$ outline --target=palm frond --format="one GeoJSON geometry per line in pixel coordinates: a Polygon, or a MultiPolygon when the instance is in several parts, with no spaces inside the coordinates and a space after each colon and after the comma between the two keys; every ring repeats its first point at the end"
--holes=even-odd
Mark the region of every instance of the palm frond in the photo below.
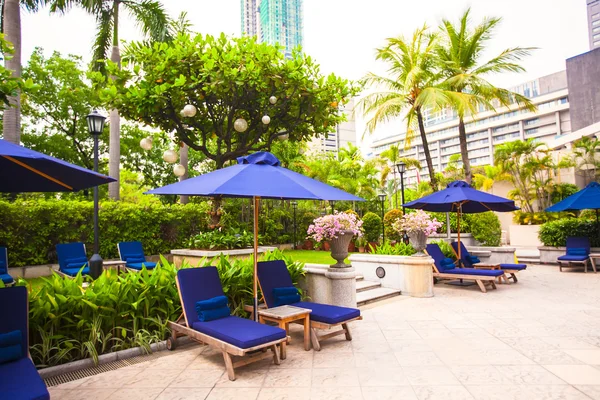
{"type": "Polygon", "coordinates": [[[171,36],[169,29],[171,22],[163,6],[159,1],[151,0],[141,0],[139,1],[122,1],[122,3],[133,16],[137,24],[146,37],[159,41],[166,41],[170,40],[171,36]]]}
{"type": "Polygon", "coordinates": [[[98,16],[97,21],[97,32],[93,48],[92,69],[104,73],[106,72],[106,66],[104,62],[109,56],[109,51],[112,45],[112,36],[114,23],[113,16],[113,8],[103,9],[98,16]]]}

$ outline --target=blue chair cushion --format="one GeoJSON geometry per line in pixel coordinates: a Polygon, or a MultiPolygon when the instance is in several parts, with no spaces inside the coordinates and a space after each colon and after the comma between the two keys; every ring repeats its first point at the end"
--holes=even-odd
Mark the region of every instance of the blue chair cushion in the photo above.
{"type": "Polygon", "coordinates": [[[17,360],[23,356],[22,345],[22,334],[20,330],[15,330],[0,335],[0,365],[8,362],[17,360]]]}
{"type": "Polygon", "coordinates": [[[490,270],[470,268],[455,268],[455,269],[444,271],[444,273],[451,274],[465,275],[484,276],[492,276],[496,277],[501,276],[505,273],[501,270],[490,270]]]}
{"type": "Polygon", "coordinates": [[[74,258],[70,258],[66,260],[65,260],[67,264],[79,264],[80,267],[88,262],[88,259],[84,257],[78,257],[74,258]]]}
{"type": "Polygon", "coordinates": [[[145,266],[147,270],[149,270],[155,268],[157,264],[154,262],[133,263],[131,263],[127,262],[126,265],[127,269],[128,268],[139,270],[142,270],[142,267],[145,266]]]}
{"type": "Polygon", "coordinates": [[[230,316],[230,310],[228,306],[223,306],[218,308],[212,309],[203,310],[198,312],[198,317],[200,322],[204,322],[211,321],[224,318],[230,316]]]}
{"type": "Polygon", "coordinates": [[[527,265],[523,264],[500,264],[500,266],[502,269],[509,270],[515,270],[519,271],[527,269],[527,265]]]}
{"type": "Polygon", "coordinates": [[[330,324],[337,324],[360,316],[360,311],[359,309],[336,306],[326,304],[307,302],[297,302],[290,305],[312,310],[310,317],[311,320],[330,324]]]}
{"type": "Polygon", "coordinates": [[[49,400],[50,396],[44,382],[41,378],[30,358],[23,357],[18,360],[0,365],[0,397],[4,399],[19,400],[49,400]]]}
{"type": "Polygon", "coordinates": [[[1,269],[6,268],[6,264],[4,260],[0,260],[0,267],[1,269]]]}
{"type": "Polygon", "coordinates": [[[198,313],[205,310],[211,310],[220,308],[227,307],[228,301],[227,297],[223,295],[221,295],[208,299],[199,301],[195,303],[195,308],[198,313]]]}
{"type": "Polygon", "coordinates": [[[477,256],[467,255],[466,258],[471,264],[476,264],[481,262],[480,260],[477,256]]]}
{"type": "Polygon", "coordinates": [[[127,263],[145,263],[146,261],[147,260],[143,257],[128,257],[126,260],[127,263]]]}
{"type": "Polygon", "coordinates": [[[292,286],[288,287],[281,287],[273,288],[273,293],[274,305],[275,307],[285,305],[287,305],[298,302],[302,299],[301,298],[296,287],[292,286]]]}
{"type": "Polygon", "coordinates": [[[0,274],[0,281],[1,279],[4,284],[10,284],[14,282],[14,280],[12,276],[8,274],[0,274]]]}
{"type": "Polygon", "coordinates": [[[589,259],[590,258],[586,255],[565,255],[557,258],[557,260],[564,261],[584,261],[589,259]]]}
{"type": "Polygon", "coordinates": [[[441,260],[439,264],[441,268],[440,269],[444,271],[455,268],[455,265],[453,260],[449,258],[445,258],[441,260]]]}
{"type": "Polygon", "coordinates": [[[193,322],[192,328],[200,332],[243,349],[246,349],[263,344],[285,338],[286,336],[286,331],[277,327],[258,323],[254,321],[233,316],[228,317],[206,322],[193,322]]]}
{"type": "MultiPolygon", "coordinates": [[[[77,268],[67,268],[60,270],[65,274],[71,276],[76,276],[79,271],[81,270],[81,266],[77,268]]],[[[87,266],[81,271],[82,275],[88,275],[89,273],[89,267],[87,266]]]]}
{"type": "Polygon", "coordinates": [[[87,261],[86,263],[67,263],[66,268],[67,269],[76,269],[78,270],[82,268],[83,267],[88,267],[87,261]]]}
{"type": "Polygon", "coordinates": [[[581,256],[588,255],[589,253],[588,249],[584,248],[580,248],[574,247],[576,248],[567,248],[567,255],[577,256],[581,256]]]}

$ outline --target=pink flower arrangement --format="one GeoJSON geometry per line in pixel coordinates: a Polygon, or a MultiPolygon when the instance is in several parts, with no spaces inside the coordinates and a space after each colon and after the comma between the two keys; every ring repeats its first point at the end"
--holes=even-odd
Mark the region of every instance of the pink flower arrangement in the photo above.
{"type": "Polygon", "coordinates": [[[353,235],[362,236],[362,221],[358,219],[356,215],[349,213],[341,212],[337,212],[334,214],[326,215],[315,219],[308,229],[307,233],[309,238],[319,242],[335,239],[340,235],[343,235],[345,231],[351,231],[353,235]]]}
{"type": "Polygon", "coordinates": [[[427,236],[429,236],[437,231],[442,225],[436,218],[432,219],[427,213],[422,210],[415,211],[417,212],[405,214],[402,218],[397,219],[392,225],[393,229],[400,233],[406,231],[407,233],[416,232],[422,232],[427,236]]]}

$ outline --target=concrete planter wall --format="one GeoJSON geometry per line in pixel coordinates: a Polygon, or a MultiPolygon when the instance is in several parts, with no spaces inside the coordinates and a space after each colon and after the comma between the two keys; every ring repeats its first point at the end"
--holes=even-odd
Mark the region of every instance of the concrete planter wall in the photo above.
{"type": "MultiPolygon", "coordinates": [[[[540,254],[540,263],[545,264],[558,264],[557,259],[558,257],[566,254],[566,247],[559,247],[543,246],[538,247],[540,254]]],[[[596,247],[591,247],[591,253],[600,253],[600,248],[596,247]]]]}
{"type": "MultiPolygon", "coordinates": [[[[211,258],[216,257],[222,254],[232,256],[248,256],[253,254],[253,248],[247,249],[219,250],[203,250],[181,249],[175,249],[170,251],[175,265],[178,268],[182,266],[184,259],[192,266],[197,266],[206,258],[211,258]]],[[[278,247],[272,247],[262,246],[257,249],[259,254],[274,250],[278,247]]]]}
{"type": "Polygon", "coordinates": [[[510,225],[509,229],[510,245],[516,245],[526,247],[536,247],[543,246],[538,236],[539,230],[541,225],[510,225]]]}
{"type": "MultiPolygon", "coordinates": [[[[449,242],[457,241],[458,236],[457,233],[452,233],[449,241],[446,233],[443,234],[435,234],[429,236],[427,242],[430,243],[433,241],[443,240],[449,242]]],[[[479,244],[473,237],[471,233],[461,233],[461,241],[467,246],[475,246],[479,244]]]]}
{"type": "Polygon", "coordinates": [[[480,259],[483,264],[502,264],[504,263],[509,264],[514,263],[515,251],[516,249],[513,247],[496,247],[474,246],[468,246],[467,248],[470,254],[476,256],[480,259]]]}
{"type": "Polygon", "coordinates": [[[432,269],[433,259],[428,256],[421,257],[417,256],[401,256],[366,254],[351,254],[350,260],[357,273],[364,276],[365,280],[376,282],[380,282],[383,287],[401,290],[402,294],[417,297],[433,297],[433,280],[432,269]],[[377,270],[380,266],[384,271],[386,275],[380,278],[377,274],[377,270]]]}
{"type": "Polygon", "coordinates": [[[300,286],[308,297],[314,302],[355,308],[357,306],[356,295],[356,269],[351,267],[343,268],[332,268],[327,265],[319,264],[305,264],[306,275],[300,286]]]}

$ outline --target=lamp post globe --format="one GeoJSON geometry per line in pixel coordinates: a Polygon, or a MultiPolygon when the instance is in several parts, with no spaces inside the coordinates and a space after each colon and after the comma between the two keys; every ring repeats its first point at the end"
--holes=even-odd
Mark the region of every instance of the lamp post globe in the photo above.
{"type": "MultiPolygon", "coordinates": [[[[90,270],[90,276],[94,279],[98,278],[101,274],[103,269],[103,261],[99,254],[99,205],[98,188],[97,186],[93,188],[94,206],[93,222],[94,230],[94,253],[88,263],[90,270]]],[[[92,136],[94,140],[94,171],[98,173],[98,163],[99,159],[98,148],[98,140],[103,131],[106,120],[105,116],[94,110],[86,118],[89,132],[92,136]]]]}

